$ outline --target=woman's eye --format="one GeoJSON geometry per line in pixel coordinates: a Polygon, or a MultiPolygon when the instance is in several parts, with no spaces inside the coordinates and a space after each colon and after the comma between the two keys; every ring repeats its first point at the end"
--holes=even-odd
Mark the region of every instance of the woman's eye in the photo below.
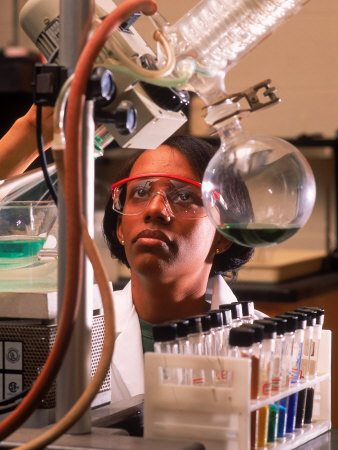
{"type": "Polygon", "coordinates": [[[188,192],[179,192],[178,196],[181,201],[191,201],[192,199],[192,197],[190,193],[188,192]]]}
{"type": "Polygon", "coordinates": [[[185,202],[183,203],[191,202],[193,201],[193,197],[191,193],[192,192],[181,190],[177,190],[173,192],[172,193],[172,197],[175,202],[185,202]]]}
{"type": "Polygon", "coordinates": [[[150,189],[149,186],[143,185],[137,185],[132,188],[130,194],[130,198],[136,199],[140,199],[146,197],[149,193],[150,189]]]}
{"type": "Polygon", "coordinates": [[[134,192],[134,197],[144,197],[146,194],[146,190],[141,188],[139,189],[134,192]]]}

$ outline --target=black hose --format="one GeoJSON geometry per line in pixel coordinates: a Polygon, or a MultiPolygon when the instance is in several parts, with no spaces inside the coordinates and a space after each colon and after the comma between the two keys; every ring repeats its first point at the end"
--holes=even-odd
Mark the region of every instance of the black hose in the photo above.
{"type": "Polygon", "coordinates": [[[41,169],[42,169],[46,184],[51,196],[57,206],[57,194],[54,187],[48,171],[47,165],[47,161],[46,156],[44,150],[44,145],[42,131],[42,108],[39,104],[36,107],[36,137],[39,155],[41,160],[41,169]]]}

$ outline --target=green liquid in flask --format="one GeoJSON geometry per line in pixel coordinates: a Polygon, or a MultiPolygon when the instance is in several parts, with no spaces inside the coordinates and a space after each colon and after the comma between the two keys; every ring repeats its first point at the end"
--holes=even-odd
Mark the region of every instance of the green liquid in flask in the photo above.
{"type": "Polygon", "coordinates": [[[10,236],[6,237],[0,237],[0,264],[5,263],[10,265],[10,260],[21,258],[32,258],[36,256],[43,246],[46,241],[46,237],[32,236],[33,237],[25,236],[10,236]]]}
{"type": "Polygon", "coordinates": [[[233,223],[218,227],[219,231],[231,240],[238,244],[250,247],[269,246],[282,242],[294,235],[299,229],[299,227],[280,227],[269,224],[238,224],[233,223]]]}

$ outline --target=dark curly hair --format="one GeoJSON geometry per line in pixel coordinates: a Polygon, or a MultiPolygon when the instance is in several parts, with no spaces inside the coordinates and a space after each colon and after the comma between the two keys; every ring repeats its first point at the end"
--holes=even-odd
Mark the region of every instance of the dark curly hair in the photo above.
{"type": "MultiPolygon", "coordinates": [[[[205,140],[191,136],[177,135],[169,138],[163,144],[176,149],[187,159],[193,169],[199,176],[202,181],[204,172],[209,162],[217,150],[215,147],[205,140]]],[[[246,247],[233,243],[225,252],[215,255],[209,277],[219,274],[229,274],[234,280],[240,267],[250,260],[254,252],[254,248],[246,247]]],[[[111,195],[106,205],[103,223],[103,230],[106,242],[111,253],[112,257],[116,257],[122,263],[129,267],[124,248],[119,241],[116,233],[119,214],[112,209],[112,200],[111,195]]],[[[252,217],[252,206],[244,183],[233,174],[229,180],[229,189],[227,190],[228,200],[247,217],[252,217]]],[[[119,172],[119,180],[128,177],[133,166],[138,157],[142,154],[144,150],[134,154],[119,172]]]]}

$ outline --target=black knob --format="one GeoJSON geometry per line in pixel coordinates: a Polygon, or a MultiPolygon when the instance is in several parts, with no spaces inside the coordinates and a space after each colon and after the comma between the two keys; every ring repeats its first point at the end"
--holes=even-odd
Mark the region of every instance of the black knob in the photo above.
{"type": "Polygon", "coordinates": [[[102,67],[96,67],[93,71],[88,83],[87,92],[87,98],[95,100],[101,103],[105,103],[112,100],[116,90],[113,75],[109,70],[102,67]]]}
{"type": "Polygon", "coordinates": [[[136,110],[131,102],[127,101],[121,101],[117,108],[116,108],[112,114],[112,118],[115,126],[121,135],[127,135],[131,134],[135,131],[137,124],[137,114],[136,110]]]}

